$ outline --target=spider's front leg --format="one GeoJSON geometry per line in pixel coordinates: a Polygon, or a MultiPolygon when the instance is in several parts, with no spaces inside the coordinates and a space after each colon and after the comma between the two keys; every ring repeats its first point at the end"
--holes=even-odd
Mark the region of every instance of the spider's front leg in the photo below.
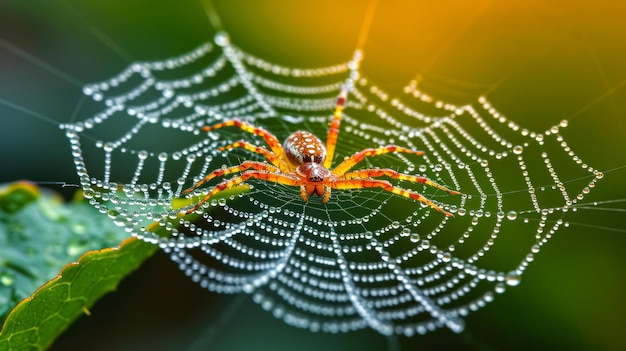
{"type": "Polygon", "coordinates": [[[397,152],[412,154],[415,154],[420,156],[425,153],[422,151],[418,151],[395,145],[389,145],[376,148],[368,148],[361,151],[355,153],[347,158],[333,169],[332,172],[335,175],[342,175],[364,159],[365,157],[372,156],[376,156],[388,153],[397,152]]]}
{"type": "Polygon", "coordinates": [[[219,150],[222,151],[229,150],[233,148],[242,148],[249,151],[259,154],[263,155],[268,161],[281,170],[281,172],[286,172],[289,170],[289,166],[282,160],[276,155],[270,151],[262,147],[257,146],[245,141],[241,140],[229,145],[224,147],[220,147],[219,150]]]}
{"type": "MultiPolygon", "coordinates": [[[[323,186],[323,191],[317,192],[316,193],[316,194],[321,196],[323,193],[322,203],[326,203],[329,201],[331,193],[331,187],[327,186],[323,186]]],[[[312,193],[311,189],[307,189],[307,186],[301,184],[300,189],[300,193],[302,198],[304,202],[308,202],[308,193],[312,193]]]]}
{"type": "Polygon", "coordinates": [[[233,119],[210,126],[206,126],[201,129],[204,131],[209,131],[225,127],[233,126],[255,135],[263,137],[265,141],[276,156],[281,159],[285,159],[286,157],[283,149],[278,139],[275,135],[264,129],[260,127],[256,127],[252,125],[237,119],[233,119]]]}
{"type": "Polygon", "coordinates": [[[324,162],[324,167],[328,169],[332,164],[334,154],[339,132],[339,128],[348,92],[345,86],[342,86],[341,91],[338,97],[332,121],[329,130],[327,137],[326,146],[326,158],[324,162]]]}

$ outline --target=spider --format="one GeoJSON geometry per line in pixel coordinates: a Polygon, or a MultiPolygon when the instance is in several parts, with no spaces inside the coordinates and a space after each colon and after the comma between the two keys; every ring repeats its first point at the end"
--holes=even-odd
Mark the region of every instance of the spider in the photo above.
{"type": "Polygon", "coordinates": [[[346,158],[332,170],[330,169],[339,132],[339,128],[348,91],[343,87],[338,97],[332,121],[328,133],[325,148],[319,138],[307,131],[297,131],[290,135],[281,146],[276,136],[261,127],[256,127],[237,119],[230,120],[210,126],[202,127],[203,132],[233,126],[263,138],[271,150],[256,146],[248,142],[241,140],[219,149],[223,151],[234,148],[241,148],[262,155],[269,163],[253,161],[244,161],[236,166],[215,170],[191,187],[185,190],[182,194],[188,194],[212,179],[233,173],[241,173],[237,176],[224,181],[215,186],[205,197],[185,214],[193,213],[217,193],[238,185],[251,178],[292,186],[299,186],[302,199],[307,202],[309,196],[314,195],[323,196],[322,202],[326,203],[330,199],[331,189],[381,188],[389,192],[424,203],[447,216],[452,216],[431,201],[416,192],[394,186],[387,180],[375,179],[383,176],[431,186],[451,194],[460,194],[426,178],[400,173],[388,168],[377,168],[363,169],[347,172],[354,166],[368,156],[374,156],[394,152],[423,155],[424,151],[417,151],[394,145],[383,146],[376,148],[367,148],[346,158]]]}

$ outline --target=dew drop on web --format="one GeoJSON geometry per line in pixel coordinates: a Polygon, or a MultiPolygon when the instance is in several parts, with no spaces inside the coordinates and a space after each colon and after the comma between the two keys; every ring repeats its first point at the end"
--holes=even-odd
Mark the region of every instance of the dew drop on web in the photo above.
{"type": "Polygon", "coordinates": [[[507,215],[507,219],[512,221],[516,219],[517,219],[518,215],[516,211],[508,211],[506,217],[507,215]]]}

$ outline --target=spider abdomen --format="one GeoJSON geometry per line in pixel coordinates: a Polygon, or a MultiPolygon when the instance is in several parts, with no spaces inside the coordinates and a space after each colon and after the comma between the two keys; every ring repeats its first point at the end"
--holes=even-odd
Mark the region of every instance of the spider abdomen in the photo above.
{"type": "Polygon", "coordinates": [[[283,148],[286,155],[290,161],[298,165],[300,165],[308,162],[317,163],[323,163],[326,156],[326,150],[321,141],[321,140],[311,133],[304,131],[296,131],[287,138],[283,144],[283,148]]]}

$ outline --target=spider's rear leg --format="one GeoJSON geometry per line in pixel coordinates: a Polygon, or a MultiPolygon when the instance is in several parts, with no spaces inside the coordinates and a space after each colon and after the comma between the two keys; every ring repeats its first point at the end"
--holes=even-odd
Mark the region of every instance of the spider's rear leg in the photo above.
{"type": "Polygon", "coordinates": [[[243,161],[240,165],[216,170],[210,173],[201,180],[195,184],[191,187],[183,191],[182,194],[187,194],[191,192],[204,184],[212,179],[229,174],[234,173],[241,172],[250,169],[250,168],[261,171],[265,171],[275,173],[279,172],[279,169],[271,165],[264,163],[253,161],[243,161]]]}
{"type": "MultiPolygon", "coordinates": [[[[254,178],[270,182],[293,186],[297,186],[302,185],[300,181],[294,178],[278,173],[273,173],[263,170],[248,170],[240,175],[231,179],[225,181],[217,185],[200,201],[191,209],[185,212],[186,215],[194,212],[202,206],[206,202],[218,193],[224,190],[232,188],[242,183],[251,178],[254,178]]],[[[273,167],[273,166],[266,165],[266,166],[273,167]]]]}
{"type": "Polygon", "coordinates": [[[452,195],[457,195],[461,193],[454,190],[449,189],[446,187],[432,181],[428,178],[405,174],[397,172],[391,169],[365,169],[363,170],[358,170],[347,173],[342,176],[346,179],[353,179],[376,178],[383,176],[386,176],[395,179],[403,180],[408,181],[413,183],[424,184],[428,185],[446,192],[452,195]]]}
{"type": "Polygon", "coordinates": [[[415,192],[396,187],[387,181],[376,179],[340,179],[328,184],[327,186],[338,189],[349,189],[372,188],[379,187],[389,192],[408,198],[419,201],[442,213],[443,214],[448,217],[454,216],[452,214],[444,210],[430,200],[415,192]]]}

